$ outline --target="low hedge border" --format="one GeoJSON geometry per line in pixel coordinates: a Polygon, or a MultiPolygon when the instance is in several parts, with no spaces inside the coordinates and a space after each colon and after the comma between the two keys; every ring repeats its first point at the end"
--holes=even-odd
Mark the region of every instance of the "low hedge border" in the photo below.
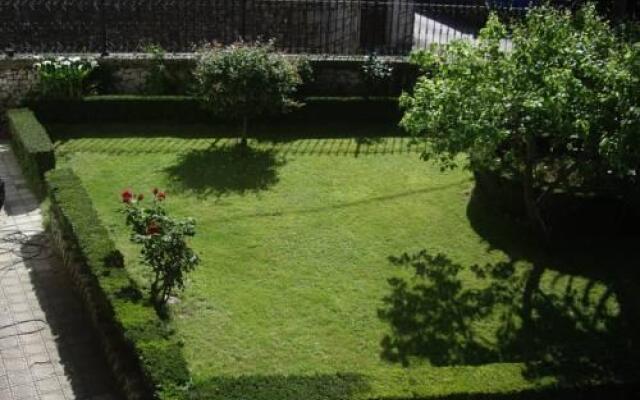
{"type": "Polygon", "coordinates": [[[100,222],[91,200],[80,179],[70,168],[52,170],[47,174],[46,179],[51,201],[50,210],[50,229],[55,247],[59,252],[86,307],[115,377],[125,397],[130,400],[143,400],[152,399],[173,400],[186,398],[190,377],[186,362],[182,356],[181,343],[175,338],[170,324],[160,319],[153,308],[144,301],[141,293],[125,268],[122,254],[117,249],[107,230],[100,222]]]}
{"type": "MultiPolygon", "coordinates": [[[[215,122],[214,118],[201,108],[196,98],[187,96],[156,96],[111,95],[107,96],[91,96],[78,100],[47,102],[40,102],[31,105],[40,119],[46,122],[70,123],[93,122],[139,122],[144,121],[189,123],[190,122],[215,122]]],[[[355,120],[385,122],[398,122],[402,116],[398,103],[398,99],[393,97],[310,97],[303,100],[305,106],[290,113],[270,119],[277,121],[288,120],[301,121],[346,120],[355,120]]]]}
{"type": "Polygon", "coordinates": [[[22,168],[25,177],[30,185],[39,197],[43,197],[45,192],[44,187],[44,173],[55,168],[55,159],[53,145],[46,130],[40,123],[33,112],[30,109],[22,109],[12,109],[7,111],[7,118],[9,130],[11,137],[12,148],[22,168]]]}

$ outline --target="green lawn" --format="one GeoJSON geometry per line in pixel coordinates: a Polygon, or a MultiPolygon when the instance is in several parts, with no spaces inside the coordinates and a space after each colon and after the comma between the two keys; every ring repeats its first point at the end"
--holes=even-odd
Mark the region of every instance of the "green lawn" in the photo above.
{"type": "MultiPolygon", "coordinates": [[[[420,160],[419,149],[388,126],[321,126],[304,133],[300,127],[279,127],[290,134],[286,140],[253,139],[250,153],[240,153],[216,129],[199,126],[52,126],[53,135],[68,137],[56,142],[58,158],[75,169],[87,187],[102,218],[130,261],[137,260],[137,248],[129,242],[118,196],[123,187],[148,192],[154,185],[168,190],[167,206],[175,215],[196,217],[198,232],[192,243],[203,262],[191,276],[179,304],[173,305],[172,316],[178,334],[184,341],[184,354],[194,378],[194,398],[265,399],[426,398],[444,394],[523,391],[561,384],[592,384],[628,379],[628,359],[616,356],[627,351],[618,283],[628,256],[600,242],[574,244],[551,254],[536,247],[523,230],[491,212],[491,207],[473,196],[473,180],[467,171],[441,172],[437,166],[420,160]],[[352,138],[370,132],[368,140],[352,138]]],[[[144,285],[144,268],[138,265],[132,273],[144,285]]]]}

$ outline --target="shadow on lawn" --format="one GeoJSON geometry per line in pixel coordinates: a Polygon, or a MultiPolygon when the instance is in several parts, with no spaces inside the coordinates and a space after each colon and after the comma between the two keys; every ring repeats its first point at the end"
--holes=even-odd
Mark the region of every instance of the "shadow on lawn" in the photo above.
{"type": "Polygon", "coordinates": [[[166,170],[172,183],[171,189],[178,191],[191,191],[199,195],[213,195],[218,197],[232,193],[242,194],[267,190],[278,182],[278,168],[286,162],[274,151],[234,145],[232,146],[212,146],[205,150],[194,150],[181,156],[176,164],[169,167],[166,170]]]}
{"type": "Polygon", "coordinates": [[[468,215],[474,229],[494,248],[505,251],[509,261],[484,265],[464,266],[453,261],[446,254],[433,254],[426,250],[416,253],[390,257],[392,265],[410,268],[413,272],[412,279],[390,278],[391,293],[384,298],[384,307],[379,310],[379,317],[390,325],[390,333],[382,339],[382,357],[388,361],[408,364],[417,359],[426,359],[435,366],[476,365],[497,362],[522,362],[525,366],[523,373],[527,379],[536,380],[543,377],[555,377],[561,385],[597,384],[603,382],[637,382],[639,376],[638,347],[639,329],[638,270],[638,257],[632,245],[621,239],[613,243],[564,242],[547,249],[535,245],[536,241],[524,229],[494,214],[474,194],[468,208],[468,215]],[[468,286],[468,278],[479,283],[468,286]],[[532,265],[528,269],[521,261],[532,265]]]}
{"type": "MultiPolygon", "coordinates": [[[[419,153],[424,150],[424,146],[416,143],[395,125],[387,123],[330,121],[311,123],[298,122],[256,124],[250,128],[250,141],[257,144],[259,148],[272,150],[284,156],[295,155],[323,156],[327,155],[336,156],[356,157],[369,155],[419,153]]],[[[46,126],[54,139],[59,152],[66,152],[67,145],[76,150],[113,154],[177,153],[193,150],[192,145],[199,146],[205,141],[219,145],[229,145],[237,140],[239,133],[236,127],[232,125],[210,124],[133,124],[53,124],[46,126]],[[135,141],[142,138],[163,139],[199,139],[174,141],[169,146],[165,140],[135,141]],[[74,139],[82,139],[78,148],[74,147],[74,139]]]]}

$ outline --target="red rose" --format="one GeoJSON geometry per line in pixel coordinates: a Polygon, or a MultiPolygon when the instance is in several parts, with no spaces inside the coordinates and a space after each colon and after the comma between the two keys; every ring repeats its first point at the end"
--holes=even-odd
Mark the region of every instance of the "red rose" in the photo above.
{"type": "Polygon", "coordinates": [[[130,203],[133,197],[133,192],[129,189],[125,189],[121,194],[122,201],[125,203],[130,203]]]}
{"type": "Polygon", "coordinates": [[[165,192],[161,191],[159,192],[158,192],[156,196],[157,200],[161,201],[165,199],[166,197],[166,196],[165,192]]]}

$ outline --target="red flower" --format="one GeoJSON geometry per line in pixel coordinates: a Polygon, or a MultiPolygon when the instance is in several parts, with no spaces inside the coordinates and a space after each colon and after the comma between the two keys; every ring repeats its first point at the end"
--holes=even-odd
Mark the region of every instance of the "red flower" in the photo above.
{"type": "Polygon", "coordinates": [[[139,201],[142,201],[144,199],[144,195],[143,194],[139,194],[137,197],[138,202],[139,201]]]}
{"type": "Polygon", "coordinates": [[[146,229],[146,234],[149,235],[159,234],[160,232],[160,226],[154,221],[150,221],[146,229]]]}
{"type": "Polygon", "coordinates": [[[157,200],[162,201],[166,198],[166,196],[165,192],[161,191],[159,191],[156,196],[157,200]]]}
{"type": "Polygon", "coordinates": [[[125,203],[130,203],[133,197],[134,196],[132,191],[129,189],[125,189],[121,194],[122,201],[125,203]]]}

